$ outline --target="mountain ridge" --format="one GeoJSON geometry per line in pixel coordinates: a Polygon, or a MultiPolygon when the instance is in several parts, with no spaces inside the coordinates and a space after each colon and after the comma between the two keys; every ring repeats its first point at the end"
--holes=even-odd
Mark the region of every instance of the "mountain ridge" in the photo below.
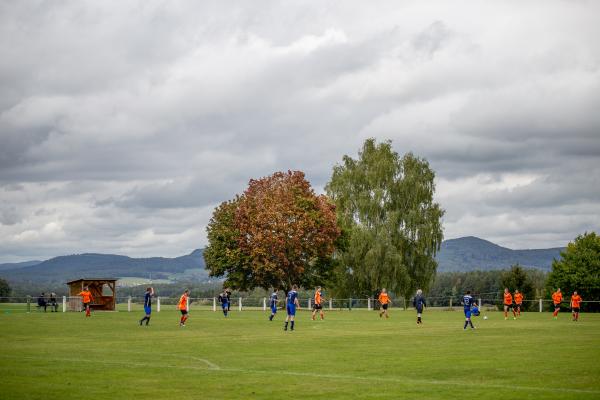
{"type": "MultiPolygon", "coordinates": [[[[53,282],[62,282],[87,276],[124,277],[133,277],[176,280],[186,279],[207,280],[208,276],[203,257],[203,249],[196,249],[186,255],[172,258],[158,257],[135,258],[123,255],[96,253],[87,253],[59,256],[43,261],[28,261],[20,263],[12,263],[0,264],[0,276],[10,281],[53,282]]],[[[438,262],[438,272],[443,272],[502,269],[506,269],[515,264],[519,264],[525,267],[549,271],[553,260],[560,257],[560,252],[565,248],[533,249],[513,250],[474,236],[444,240],[436,258],[438,262]]]]}

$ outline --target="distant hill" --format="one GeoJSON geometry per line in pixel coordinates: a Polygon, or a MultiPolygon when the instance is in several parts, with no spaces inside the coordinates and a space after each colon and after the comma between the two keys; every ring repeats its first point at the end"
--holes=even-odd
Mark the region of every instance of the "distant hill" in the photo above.
{"type": "Polygon", "coordinates": [[[565,248],[534,249],[528,250],[513,250],[473,236],[447,240],[442,243],[440,251],[437,256],[438,266],[438,272],[461,271],[505,269],[517,263],[523,266],[533,268],[550,271],[553,259],[560,259],[560,252],[565,248]]]}
{"type": "Polygon", "coordinates": [[[31,266],[36,265],[42,262],[43,261],[36,260],[32,261],[28,261],[15,263],[8,263],[0,264],[0,271],[6,270],[17,269],[31,266]]]}
{"type": "MultiPolygon", "coordinates": [[[[124,277],[131,278],[176,280],[191,279],[202,281],[209,279],[205,266],[202,248],[187,255],[174,258],[155,257],[151,258],[133,258],[121,255],[103,254],[80,254],[56,257],[43,262],[35,261],[7,264],[0,264],[0,277],[16,282],[46,282],[63,283],[69,280],[84,277],[124,277]]],[[[502,247],[491,242],[475,237],[465,237],[443,241],[437,257],[439,272],[504,269],[518,263],[523,266],[545,270],[550,270],[553,258],[560,258],[561,248],[530,250],[514,250],[502,247]]]]}
{"type": "Polygon", "coordinates": [[[195,279],[204,280],[208,278],[203,257],[203,250],[195,250],[191,253],[180,257],[172,258],[155,257],[149,258],[133,258],[121,255],[103,254],[81,254],[56,257],[30,266],[19,266],[15,268],[0,271],[0,275],[10,281],[53,282],[59,282],[63,283],[69,280],[85,277],[139,277],[144,278],[177,280],[192,275],[195,279]]]}

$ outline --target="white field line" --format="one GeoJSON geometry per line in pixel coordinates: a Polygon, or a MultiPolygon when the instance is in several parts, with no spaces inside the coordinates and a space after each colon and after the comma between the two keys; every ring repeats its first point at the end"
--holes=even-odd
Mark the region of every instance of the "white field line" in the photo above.
{"type": "MultiPolygon", "coordinates": [[[[300,372],[276,370],[258,370],[239,368],[222,368],[215,364],[205,359],[188,356],[174,356],[172,357],[188,358],[202,362],[207,366],[201,367],[193,365],[185,365],[187,366],[137,362],[111,361],[106,361],[78,358],[52,358],[25,356],[23,357],[0,355],[0,358],[7,359],[60,362],[89,363],[143,367],[149,367],[158,369],[165,368],[188,369],[203,371],[218,372],[236,372],[252,374],[265,374],[269,375],[276,374],[281,375],[343,380],[350,380],[372,382],[388,382],[405,384],[410,383],[418,383],[434,385],[451,385],[465,387],[465,382],[448,381],[408,378],[398,378],[379,376],[368,377],[364,376],[333,374],[326,374],[306,372],[300,372]]],[[[570,393],[600,394],[600,390],[568,388],[520,386],[512,385],[508,387],[505,385],[482,383],[487,387],[492,388],[505,389],[509,388],[526,391],[559,392],[570,393]]]]}

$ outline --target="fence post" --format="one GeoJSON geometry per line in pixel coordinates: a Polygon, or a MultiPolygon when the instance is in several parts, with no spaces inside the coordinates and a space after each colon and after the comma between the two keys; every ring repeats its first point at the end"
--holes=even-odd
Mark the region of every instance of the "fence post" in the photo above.
{"type": "Polygon", "coordinates": [[[263,297],[263,311],[266,311],[266,299],[267,298],[263,297]]]}
{"type": "Polygon", "coordinates": [[[242,311],[242,299],[243,298],[239,297],[239,311],[242,311]]]}
{"type": "Polygon", "coordinates": [[[404,311],[408,310],[407,309],[406,298],[403,297],[404,311]]]}
{"type": "Polygon", "coordinates": [[[449,300],[449,308],[451,311],[452,307],[452,296],[449,300]]]}
{"type": "Polygon", "coordinates": [[[480,297],[478,300],[479,301],[478,305],[481,313],[482,310],[482,301],[480,297]]]}
{"type": "Polygon", "coordinates": [[[157,312],[160,312],[161,310],[161,308],[160,297],[157,297],[157,312]]]}
{"type": "Polygon", "coordinates": [[[349,298],[348,308],[350,312],[352,308],[352,298],[349,298]]]}
{"type": "Polygon", "coordinates": [[[213,303],[212,308],[213,312],[216,312],[216,297],[213,297],[213,303]]]}
{"type": "Polygon", "coordinates": [[[371,298],[366,299],[368,300],[368,310],[370,311],[372,310],[371,303],[371,298]]]}
{"type": "Polygon", "coordinates": [[[31,296],[28,295],[27,298],[27,313],[30,313],[31,309],[31,296]]]}
{"type": "Polygon", "coordinates": [[[332,310],[332,300],[330,297],[329,302],[329,310],[332,310]]]}
{"type": "Polygon", "coordinates": [[[539,301],[539,311],[540,313],[543,312],[543,305],[542,298],[540,298],[539,301]]]}
{"type": "Polygon", "coordinates": [[[309,311],[311,308],[311,298],[309,297],[307,301],[307,307],[309,311]]]}
{"type": "Polygon", "coordinates": [[[131,301],[132,299],[130,295],[128,298],[128,312],[131,312],[131,301]]]}
{"type": "Polygon", "coordinates": [[[189,313],[190,305],[189,307],[190,303],[190,300],[189,295],[186,299],[186,308],[188,311],[189,313]]]}
{"type": "Polygon", "coordinates": [[[66,312],[66,296],[63,296],[62,302],[63,304],[63,312],[66,312]]]}

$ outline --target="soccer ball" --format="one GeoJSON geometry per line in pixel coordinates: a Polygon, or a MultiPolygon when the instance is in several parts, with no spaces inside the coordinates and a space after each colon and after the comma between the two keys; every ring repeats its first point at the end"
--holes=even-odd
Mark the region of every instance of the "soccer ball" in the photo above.
{"type": "Polygon", "coordinates": [[[489,318],[486,316],[484,316],[483,319],[486,320],[489,318]]]}

